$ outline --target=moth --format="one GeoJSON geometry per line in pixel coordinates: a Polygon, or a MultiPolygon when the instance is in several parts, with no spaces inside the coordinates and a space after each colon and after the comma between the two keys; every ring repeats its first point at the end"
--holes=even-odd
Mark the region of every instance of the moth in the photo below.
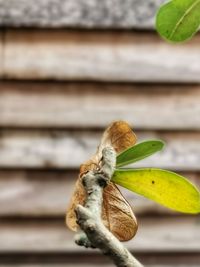
{"type": "MultiPolygon", "coordinates": [[[[86,198],[86,193],[84,188],[82,184],[82,178],[84,174],[91,170],[98,170],[100,166],[100,162],[102,157],[102,152],[103,148],[108,146],[112,146],[116,152],[118,154],[132,146],[136,143],[136,136],[127,123],[123,121],[116,121],[109,126],[104,132],[100,143],[95,154],[87,161],[80,166],[80,171],[79,176],[75,185],[75,189],[71,199],[70,204],[67,211],[66,218],[66,223],[69,228],[74,231],[78,231],[79,227],[76,222],[76,218],[75,209],[78,204],[84,205],[86,198]]],[[[133,238],[137,232],[138,226],[136,218],[133,212],[131,207],[118,188],[112,181],[105,188],[103,194],[102,216],[102,220],[105,226],[121,241],[127,241],[133,238]]]]}

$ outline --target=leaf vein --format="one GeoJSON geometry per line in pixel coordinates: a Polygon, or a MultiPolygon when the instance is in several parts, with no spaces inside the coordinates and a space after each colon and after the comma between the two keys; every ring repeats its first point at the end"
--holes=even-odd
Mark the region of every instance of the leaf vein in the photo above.
{"type": "Polygon", "coordinates": [[[197,5],[200,3],[200,0],[198,0],[194,2],[188,10],[186,10],[186,11],[183,15],[179,20],[176,25],[169,38],[171,38],[169,39],[173,38],[174,34],[177,32],[178,28],[185,18],[185,17],[189,15],[196,6],[197,5]]]}

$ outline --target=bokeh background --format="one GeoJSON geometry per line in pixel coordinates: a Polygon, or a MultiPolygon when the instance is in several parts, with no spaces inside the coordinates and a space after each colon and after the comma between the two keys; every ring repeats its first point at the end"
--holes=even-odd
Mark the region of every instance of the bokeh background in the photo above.
{"type": "MultiPolygon", "coordinates": [[[[0,266],[9,267],[52,266],[97,267],[102,266],[112,267],[112,262],[95,250],[87,250],[76,246],[73,241],[73,234],[65,226],[65,212],[77,176],[80,163],[87,159],[95,150],[103,130],[111,121],[121,119],[129,122],[137,134],[139,140],[155,138],[159,138],[166,141],[166,150],[142,162],[136,166],[156,166],[180,172],[190,178],[198,187],[200,184],[200,36],[185,44],[177,45],[168,44],[157,35],[153,27],[156,10],[163,0],[14,0],[0,0],[0,181],[0,266]]],[[[125,245],[147,266],[166,267],[200,266],[200,217],[174,213],[150,201],[123,190],[138,217],[139,229],[137,236],[125,245]]]]}

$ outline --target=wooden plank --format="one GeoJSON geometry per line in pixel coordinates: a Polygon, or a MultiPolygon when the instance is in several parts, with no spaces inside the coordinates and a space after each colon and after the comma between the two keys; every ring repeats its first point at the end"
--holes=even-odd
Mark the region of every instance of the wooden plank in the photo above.
{"type": "Polygon", "coordinates": [[[187,129],[200,130],[200,107],[199,103],[200,95],[200,87],[196,85],[181,86],[175,85],[171,86],[159,85],[139,85],[121,84],[75,83],[34,83],[30,82],[22,83],[16,83],[4,82],[0,84],[0,126],[9,127],[38,127],[43,128],[48,127],[66,127],[75,128],[79,127],[88,128],[106,127],[111,121],[121,119],[128,121],[133,125],[135,129],[187,129]]]}
{"type": "Polygon", "coordinates": [[[1,30],[0,32],[0,77],[4,76],[3,75],[3,69],[4,55],[4,34],[1,30]]]}
{"type": "Polygon", "coordinates": [[[4,78],[19,79],[36,79],[75,80],[83,80],[133,82],[199,82],[200,63],[200,36],[196,36],[191,42],[177,46],[164,42],[158,35],[121,32],[88,32],[46,31],[26,30],[28,31],[8,31],[5,38],[4,51],[4,78]]]}
{"type": "MultiPolygon", "coordinates": [[[[0,130],[0,167],[5,168],[66,168],[76,168],[94,153],[99,142],[101,135],[97,132],[64,131],[49,131],[17,130],[13,131],[5,130],[0,130]]],[[[178,132],[171,133],[141,132],[137,132],[139,140],[160,138],[166,142],[166,147],[163,151],[152,156],[138,163],[134,164],[134,167],[145,167],[143,166],[159,167],[187,171],[191,170],[196,171],[200,170],[199,161],[200,163],[200,136],[199,132],[180,133],[178,132]]]]}
{"type": "MultiPolygon", "coordinates": [[[[0,171],[0,216],[3,217],[7,216],[18,217],[20,216],[25,217],[60,217],[65,215],[67,206],[68,206],[74,188],[74,184],[78,176],[78,171],[58,171],[60,172],[52,171],[12,171],[0,171]]],[[[175,213],[149,200],[122,188],[121,189],[123,194],[133,208],[134,212],[138,215],[161,214],[167,214],[174,215],[175,213]]],[[[182,173],[187,177],[200,188],[200,174],[190,173],[182,173]]]]}
{"type": "MultiPolygon", "coordinates": [[[[22,263],[24,264],[0,264],[0,267],[45,267],[65,267],[70,265],[62,264],[43,264],[26,264],[22,263]]],[[[107,264],[105,265],[88,262],[87,264],[82,263],[78,264],[73,264],[73,267],[113,267],[113,264],[107,264]]],[[[180,265],[176,263],[175,264],[159,265],[161,264],[151,265],[146,265],[144,266],[153,267],[188,267],[188,265],[180,265]]],[[[200,267],[197,265],[193,265],[193,264],[189,266],[192,267],[200,267]]]]}
{"type": "Polygon", "coordinates": [[[100,0],[102,1],[94,0],[58,0],[31,0],[27,1],[19,0],[17,2],[13,0],[6,1],[0,0],[0,25],[8,27],[18,27],[22,26],[29,27],[52,27],[89,28],[99,28],[106,29],[110,28],[115,29],[150,29],[154,28],[154,17],[157,9],[164,0],[149,0],[148,2],[144,0],[126,0],[122,1],[118,0],[100,0]]]}
{"type": "MultiPolygon", "coordinates": [[[[49,264],[52,266],[58,266],[63,265],[71,267],[72,266],[83,266],[94,267],[98,266],[105,267],[109,267],[111,263],[110,259],[101,253],[97,250],[90,251],[86,253],[74,252],[69,253],[67,251],[63,253],[58,252],[48,253],[5,253],[0,255],[0,267],[1,267],[3,263],[5,267],[18,266],[24,267],[29,266],[49,266],[49,264]]],[[[183,267],[189,266],[194,267],[199,266],[200,260],[200,256],[198,252],[165,252],[137,252],[133,251],[134,255],[146,266],[150,267],[170,267],[174,266],[183,267]]]]}
{"type": "Polygon", "coordinates": [[[69,204],[69,200],[74,188],[74,184],[76,179],[78,175],[78,171],[70,172],[72,171],[54,172],[55,171],[48,172],[38,171],[40,172],[30,171],[0,171],[0,216],[23,216],[27,217],[29,216],[44,217],[61,216],[63,217],[66,212],[67,205],[69,204]]]}
{"type": "MultiPolygon", "coordinates": [[[[200,252],[200,231],[199,216],[189,216],[185,217],[144,217],[139,220],[140,227],[138,233],[134,239],[126,243],[126,245],[131,251],[140,252],[183,252],[200,252]]],[[[75,245],[73,239],[74,233],[68,231],[64,224],[64,217],[62,222],[54,222],[49,220],[45,222],[33,221],[16,222],[12,220],[12,222],[0,222],[0,253],[6,253],[13,252],[17,253],[21,252],[26,253],[30,252],[34,253],[39,252],[41,253],[46,252],[79,252],[88,253],[88,251],[75,245]]]]}

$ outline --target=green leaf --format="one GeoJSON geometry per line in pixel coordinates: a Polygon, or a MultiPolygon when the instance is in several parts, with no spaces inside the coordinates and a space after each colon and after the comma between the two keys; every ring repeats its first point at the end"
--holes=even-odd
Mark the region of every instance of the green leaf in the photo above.
{"type": "Polygon", "coordinates": [[[161,6],[157,14],[156,22],[156,26],[157,30],[162,37],[170,41],[175,42],[181,42],[191,38],[198,30],[200,26],[200,0],[173,0],[161,6]]]}
{"type": "Polygon", "coordinates": [[[149,168],[144,169],[119,169],[115,171],[111,181],[122,186],[130,190],[157,202],[167,207],[180,212],[187,213],[200,213],[200,193],[196,187],[185,178],[175,173],[168,171],[159,169],[149,168]]]}
{"type": "Polygon", "coordinates": [[[145,141],[136,145],[133,146],[124,151],[117,156],[117,161],[116,165],[117,167],[121,167],[135,162],[145,158],[159,151],[164,147],[164,143],[162,141],[156,140],[151,140],[149,141],[145,141]]]}

